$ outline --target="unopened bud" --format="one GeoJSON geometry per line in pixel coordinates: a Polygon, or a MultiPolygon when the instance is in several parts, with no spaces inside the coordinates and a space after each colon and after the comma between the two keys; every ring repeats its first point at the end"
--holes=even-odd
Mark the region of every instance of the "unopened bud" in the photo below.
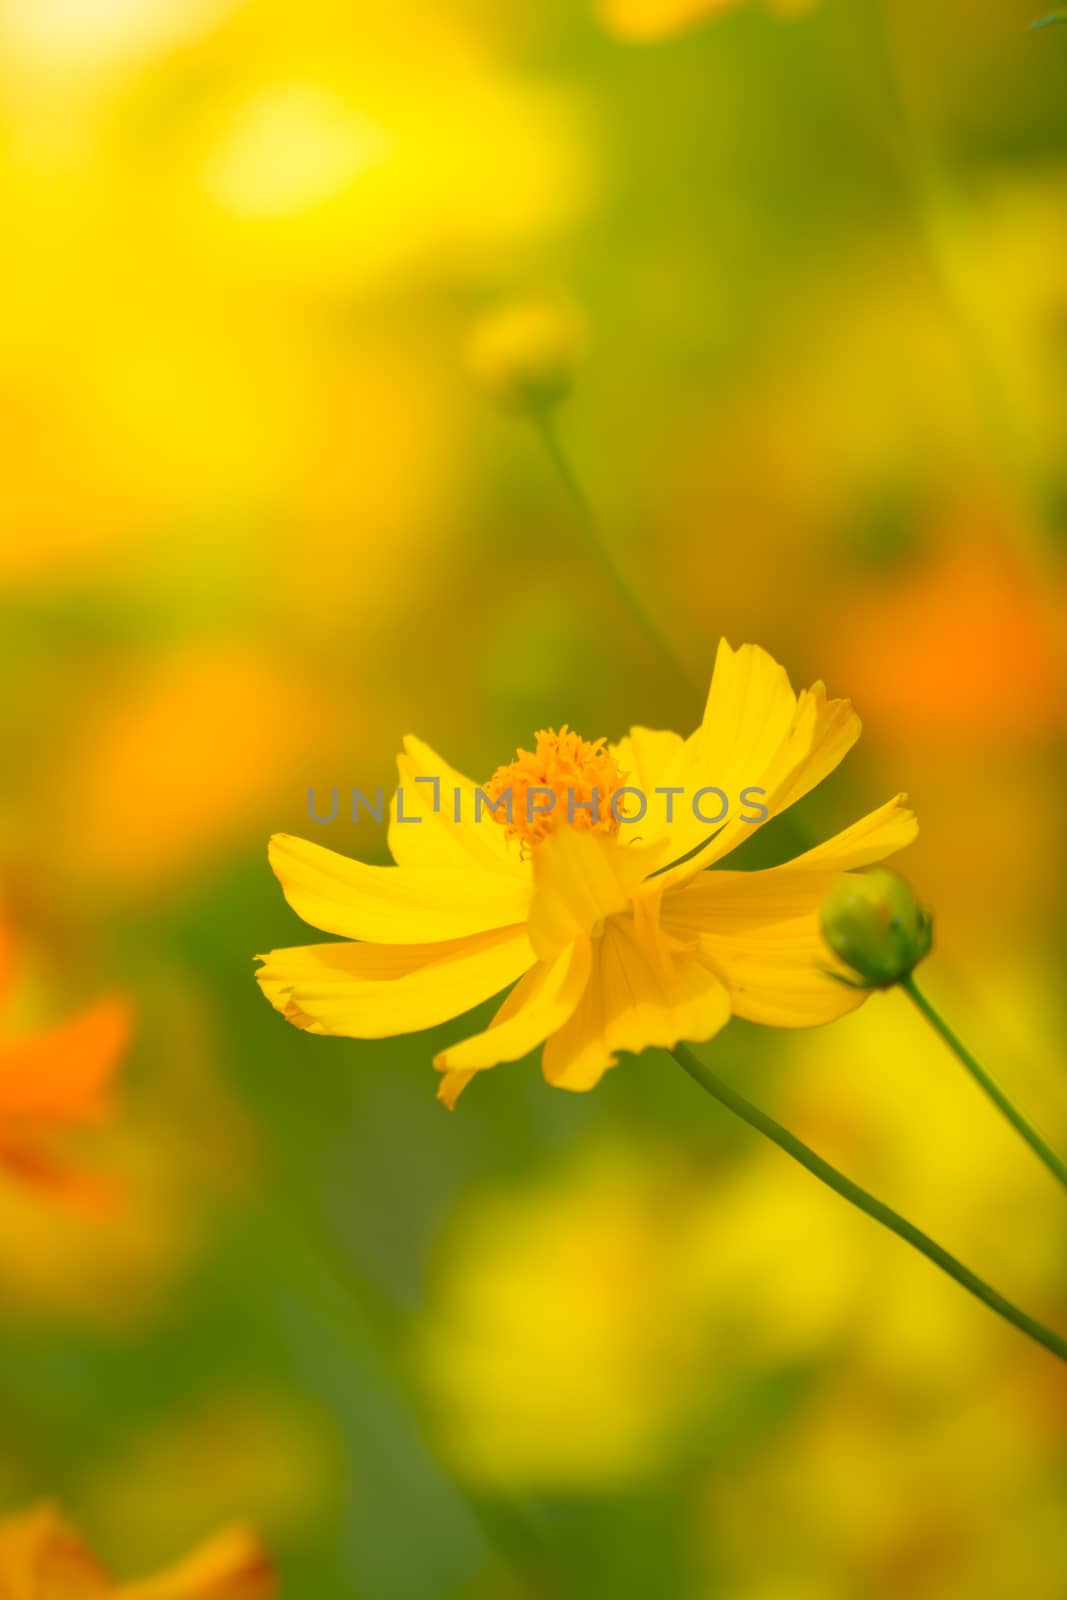
{"type": "Polygon", "coordinates": [[[575,307],[562,300],[545,299],[516,302],[486,314],[473,331],[469,348],[469,366],[476,383],[496,401],[510,409],[522,411],[546,410],[556,405],[569,393],[585,341],[584,321],[575,307]]]}
{"type": "Polygon", "coordinates": [[[885,989],[903,980],[928,953],[932,943],[932,915],[916,899],[909,885],[898,875],[884,868],[842,877],[827,896],[822,909],[821,928],[824,939],[837,956],[855,972],[860,987],[885,989]]]}

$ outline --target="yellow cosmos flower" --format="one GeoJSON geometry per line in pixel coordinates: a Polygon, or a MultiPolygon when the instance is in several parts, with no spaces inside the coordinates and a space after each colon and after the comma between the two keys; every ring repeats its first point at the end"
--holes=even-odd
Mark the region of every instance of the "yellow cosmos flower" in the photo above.
{"type": "Polygon", "coordinates": [[[0,1594],[13,1600],[270,1600],[276,1591],[273,1572],[255,1537],[245,1528],[232,1528],[206,1543],[176,1565],[146,1580],[119,1584],[111,1580],[79,1536],[51,1505],[42,1505],[0,1520],[0,1594]]]}
{"type": "Polygon", "coordinates": [[[721,642],[703,720],[690,737],[637,727],[612,747],[567,733],[544,735],[481,790],[414,737],[406,740],[387,834],[395,866],[368,866],[284,834],[271,840],[270,859],[290,905],[307,922],[346,941],[279,950],[261,958],[258,981],[271,1003],[295,1025],[320,1034],[373,1038],[435,1027],[514,984],[488,1029],[440,1052],[434,1064],[444,1075],[438,1095],[449,1107],[476,1073],[543,1047],[546,1080],[567,1090],[590,1090],[621,1053],[707,1040],[734,1015],[774,1026],[805,1027],[829,1021],[861,1004],[865,995],[832,980],[819,930],[819,906],[841,873],[879,861],[914,840],[918,825],[902,794],[829,841],[785,865],[762,871],[709,871],[766,820],[786,810],[835,769],[861,732],[849,700],[829,700],[821,682],[797,696],[783,668],[758,647],[721,642]],[[741,810],[710,830],[707,811],[690,802],[713,786],[730,797],[759,790],[764,817],[741,810]],[[583,804],[596,787],[616,826],[604,828],[583,804]],[[624,792],[646,802],[639,823],[619,799],[624,792]],[[487,809],[511,790],[511,815],[487,809]],[[536,808],[513,804],[539,791],[536,808]]]}

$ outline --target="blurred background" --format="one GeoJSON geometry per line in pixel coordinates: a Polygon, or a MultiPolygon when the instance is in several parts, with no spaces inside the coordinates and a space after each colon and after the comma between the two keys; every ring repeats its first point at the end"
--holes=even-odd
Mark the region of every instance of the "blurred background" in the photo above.
{"type": "MultiPolygon", "coordinates": [[[[114,1180],[113,1204],[78,1208],[0,1175],[0,1506],[57,1496],[117,1572],[143,1571],[234,1516],[257,1523],[295,1600],[509,1600],[523,1596],[701,1600],[1060,1600],[1067,1591],[1067,1387],[1048,1357],[723,1116],[660,1052],[625,1062],[589,1097],[550,1090],[533,1060],[483,1076],[450,1117],[434,1100],[433,1051],[469,1026],[371,1044],[312,1038],[284,1025],[255,988],[252,953],[309,941],[266,866],[266,837],[282,829],[381,861],[383,828],[308,822],[307,789],[390,786],[401,735],[416,732],[480,780],[547,723],[616,738],[632,724],[695,726],[719,636],[762,643],[803,683],[855,699],[866,734],[843,770],[749,849],[749,865],[779,860],[907,789],[923,828],[902,866],[938,917],[928,991],[1054,1143],[1066,1139],[1063,814],[1067,781],[1067,28],[1029,33],[1041,0],[447,0],[0,0],[0,169],[7,237],[0,274],[0,917],[12,957],[0,1035],[46,1026],[109,993],[133,1015],[109,1120],[78,1138],[77,1158],[114,1180]],[[606,564],[590,546],[530,426],[494,410],[467,377],[470,332],[493,307],[549,291],[582,309],[589,348],[560,428],[599,513],[606,564]],[[669,650],[636,625],[609,568],[635,593],[669,650]]],[[[1061,1195],[897,994],[828,1029],[787,1035],[733,1022],[707,1053],[739,1086],[1041,1318],[1067,1323],[1067,1239],[1061,1195]]]]}

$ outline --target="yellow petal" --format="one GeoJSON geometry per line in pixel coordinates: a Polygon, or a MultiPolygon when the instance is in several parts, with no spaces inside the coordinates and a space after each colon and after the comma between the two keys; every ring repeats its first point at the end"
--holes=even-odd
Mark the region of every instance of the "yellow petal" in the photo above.
{"type": "Polygon", "coordinates": [[[405,944],[454,939],[525,921],[529,899],[529,886],[520,878],[497,871],[463,867],[369,866],[306,840],[279,833],[270,840],[269,860],[291,908],[309,925],[346,938],[405,944]]]}
{"type": "Polygon", "coordinates": [[[487,1030],[441,1052],[434,1063],[440,1072],[472,1074],[502,1063],[521,1059],[564,1024],[576,1006],[588,980],[591,963],[591,948],[589,940],[582,937],[549,962],[542,962],[527,973],[506,998],[487,1030]]]}
{"type": "Polygon", "coordinates": [[[797,858],[788,865],[792,868],[821,870],[827,868],[839,873],[862,867],[884,859],[913,842],[918,833],[918,820],[908,805],[908,796],[902,793],[834,837],[797,858]]]}
{"type": "Polygon", "coordinates": [[[678,733],[668,730],[655,730],[635,725],[623,739],[609,747],[621,771],[627,774],[628,781],[649,793],[660,780],[660,774],[669,770],[681,751],[684,741],[678,733]]]}
{"type": "Polygon", "coordinates": [[[820,935],[820,911],[827,894],[845,870],[879,860],[911,842],[918,828],[914,817],[900,796],[829,841],[786,865],[766,871],[736,872],[719,870],[705,872],[665,894],[661,915],[663,929],[681,939],[699,938],[701,954],[721,976],[728,989],[734,1013],[753,1022],[782,1027],[808,1027],[834,1020],[862,1004],[867,995],[834,980],[827,972],[846,970],[833,956],[820,935]]]}
{"type": "Polygon", "coordinates": [[[314,1033],[363,1038],[376,1038],[418,1031],[459,1015],[505,988],[530,968],[535,958],[524,926],[431,944],[405,946],[341,942],[276,950],[263,957],[257,980],[272,1005],[296,1025],[314,1033]]]}
{"type": "MultiPolygon", "coordinates": [[[[716,826],[703,821],[694,813],[694,798],[704,787],[716,787],[726,794],[733,813],[739,807],[741,790],[747,787],[765,787],[765,779],[790,732],[796,716],[797,700],[784,669],[760,648],[746,644],[735,652],[725,639],[720,641],[702,722],[674,756],[658,782],[683,789],[674,799],[675,819],[670,834],[673,861],[706,843],[716,826]]],[[[667,802],[660,796],[655,808],[660,815],[667,802]]],[[[703,809],[711,802],[700,802],[703,809]]]]}
{"type": "Polygon", "coordinates": [[[763,790],[762,801],[772,819],[808,793],[836,767],[859,736],[862,727],[848,700],[829,700],[821,682],[795,697],[784,670],[764,652],[749,644],[734,653],[724,640],[720,646],[702,729],[690,750],[686,810],[692,824],[691,793],[706,783],[722,790],[731,802],[731,815],[716,832],[704,825],[688,826],[686,848],[696,852],[661,875],[662,887],[681,881],[728,854],[763,824],[742,821],[739,802],[742,791],[752,788],[763,790]]]}
{"type": "Polygon", "coordinates": [[[253,1533],[245,1528],[234,1528],[221,1533],[174,1566],[152,1578],[120,1587],[115,1593],[114,1600],[269,1600],[278,1592],[274,1570],[253,1533]]]}
{"type": "Polygon", "coordinates": [[[834,957],[828,953],[818,931],[816,918],[794,926],[782,925],[773,944],[767,937],[721,939],[711,935],[701,938],[701,951],[727,985],[734,1014],[749,1021],[779,1028],[808,1028],[833,1022],[863,1004],[870,994],[827,976],[829,970],[843,971],[834,957]]]}
{"type": "Polygon", "coordinates": [[[533,890],[529,913],[530,940],[540,960],[552,960],[576,941],[591,934],[602,922],[627,907],[637,886],[662,857],[655,847],[647,848],[586,831],[562,828],[545,839],[533,853],[533,890]]]}
{"type": "Polygon", "coordinates": [[[549,1083],[579,1092],[593,1088],[608,1067],[615,1065],[617,1051],[640,1052],[652,1046],[670,1048],[681,1040],[700,1042],[713,1036],[730,1018],[730,1003],[721,981],[693,954],[672,951],[650,931],[639,934],[631,917],[614,918],[594,947],[593,969],[581,1000],[567,1023],[546,1042],[542,1068],[549,1083]]]}
{"type": "Polygon", "coordinates": [[[398,762],[400,788],[391,805],[388,846],[399,867],[469,869],[472,865],[526,880],[529,876],[529,864],[521,860],[517,846],[509,844],[504,829],[485,808],[477,818],[475,792],[478,785],[452,768],[424,742],[408,735],[398,762]]]}
{"type": "Polygon", "coordinates": [[[0,1520],[0,1596],[7,1600],[104,1600],[113,1593],[110,1583],[88,1548],[51,1505],[40,1505],[0,1520]]]}
{"type": "Polygon", "coordinates": [[[454,1109],[460,1095],[465,1088],[477,1075],[476,1069],[465,1071],[446,1071],[442,1077],[437,1093],[437,1099],[450,1110],[454,1109]]]}
{"type": "MultiPolygon", "coordinates": [[[[675,732],[635,726],[621,741],[609,748],[627,784],[640,790],[646,801],[646,813],[641,821],[623,825],[622,839],[647,844],[673,836],[682,821],[681,812],[688,802],[684,796],[676,796],[671,805],[665,795],[656,793],[657,787],[679,784],[678,773],[687,760],[687,742],[675,732]]],[[[680,848],[672,851],[668,859],[683,852],[680,848]]]]}

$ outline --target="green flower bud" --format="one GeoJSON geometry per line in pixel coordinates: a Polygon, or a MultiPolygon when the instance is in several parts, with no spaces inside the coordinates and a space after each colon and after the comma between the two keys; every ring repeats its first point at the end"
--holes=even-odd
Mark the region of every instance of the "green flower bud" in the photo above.
{"type": "Polygon", "coordinates": [[[821,928],[824,939],[837,956],[857,974],[857,986],[867,988],[888,988],[904,979],[929,952],[933,939],[932,914],[918,903],[909,885],[894,872],[879,868],[866,873],[843,876],[828,894],[822,909],[821,928]]]}
{"type": "Polygon", "coordinates": [[[569,393],[584,345],[584,322],[576,307],[562,300],[545,299],[514,302],[486,314],[473,330],[468,351],[469,370],[480,388],[504,407],[521,412],[543,411],[556,405],[569,393]]]}

